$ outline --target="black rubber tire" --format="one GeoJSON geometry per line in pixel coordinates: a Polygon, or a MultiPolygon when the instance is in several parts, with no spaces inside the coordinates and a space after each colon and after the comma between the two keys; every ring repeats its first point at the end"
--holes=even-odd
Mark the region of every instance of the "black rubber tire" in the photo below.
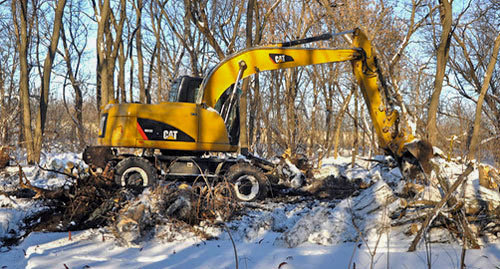
{"type": "Polygon", "coordinates": [[[240,201],[250,202],[253,201],[266,198],[268,189],[267,178],[263,172],[258,168],[249,164],[245,163],[238,163],[231,166],[226,173],[225,177],[229,182],[233,184],[232,190],[235,198],[240,201]]]}
{"type": "Polygon", "coordinates": [[[129,157],[122,160],[116,165],[115,170],[115,182],[119,185],[123,187],[143,187],[155,185],[157,180],[157,171],[155,167],[148,160],[141,157],[129,157]]]}

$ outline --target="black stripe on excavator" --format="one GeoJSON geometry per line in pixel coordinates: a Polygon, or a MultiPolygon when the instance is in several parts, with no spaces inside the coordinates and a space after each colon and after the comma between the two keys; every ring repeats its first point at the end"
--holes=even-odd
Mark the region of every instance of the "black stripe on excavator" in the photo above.
{"type": "Polygon", "coordinates": [[[102,114],[100,119],[99,130],[98,136],[99,138],[103,138],[105,136],[106,130],[107,121],[108,117],[108,113],[104,113],[106,114],[102,114]]]}
{"type": "Polygon", "coordinates": [[[282,54],[269,54],[270,59],[274,62],[272,63],[278,64],[288,62],[292,62],[294,61],[293,57],[288,55],[282,54]]]}
{"type": "Polygon", "coordinates": [[[190,136],[177,128],[165,123],[149,119],[142,118],[138,118],[137,121],[146,136],[148,140],[165,140],[170,141],[191,142],[195,142],[195,139],[190,136]]]}

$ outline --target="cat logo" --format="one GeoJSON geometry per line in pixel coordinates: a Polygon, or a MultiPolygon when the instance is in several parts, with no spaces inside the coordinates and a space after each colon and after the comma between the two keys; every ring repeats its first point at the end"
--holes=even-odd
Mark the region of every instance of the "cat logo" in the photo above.
{"type": "Polygon", "coordinates": [[[178,131],[176,130],[164,130],[163,133],[163,138],[166,140],[177,140],[177,135],[178,131]]]}
{"type": "Polygon", "coordinates": [[[293,57],[289,56],[290,55],[280,54],[269,54],[269,56],[272,62],[276,64],[279,64],[288,62],[292,62],[294,61],[293,57]]]}
{"type": "Polygon", "coordinates": [[[285,62],[285,55],[275,55],[274,58],[274,62],[277,63],[281,63],[285,62]]]}

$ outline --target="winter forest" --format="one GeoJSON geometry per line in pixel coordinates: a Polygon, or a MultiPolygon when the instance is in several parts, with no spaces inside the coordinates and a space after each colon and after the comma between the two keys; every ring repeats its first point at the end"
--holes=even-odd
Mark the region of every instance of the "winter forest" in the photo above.
{"type": "MultiPolygon", "coordinates": [[[[477,158],[498,165],[498,157],[500,107],[498,67],[495,63],[498,57],[500,5],[495,0],[447,1],[211,1],[67,1],[1,1],[1,37],[0,116],[0,143],[26,149],[31,163],[39,161],[41,151],[56,148],[67,148],[76,151],[94,142],[97,133],[99,108],[113,98],[123,102],[157,103],[167,100],[172,79],[182,75],[204,76],[215,65],[228,55],[245,48],[360,28],[365,31],[374,44],[383,74],[397,106],[404,106],[410,118],[415,121],[417,135],[428,136],[430,142],[455,156],[473,156],[479,151],[477,158]]],[[[247,99],[248,141],[252,150],[262,156],[273,156],[288,149],[317,159],[357,147],[364,154],[378,151],[369,118],[348,63],[334,63],[293,69],[264,72],[251,78],[247,99]]],[[[340,37],[313,46],[340,48],[350,47],[348,43],[340,37]]]]}
{"type": "MultiPolygon", "coordinates": [[[[44,268],[55,263],[60,268],[359,268],[500,268],[500,62],[500,1],[494,0],[147,0],[0,0],[0,268],[44,268]],[[237,52],[330,34],[329,38],[296,46],[309,49],[349,49],[354,45],[349,33],[358,28],[368,36],[376,61],[379,92],[399,114],[396,124],[410,125],[412,136],[430,142],[432,159],[428,167],[413,161],[423,176],[411,179],[405,172],[402,156],[392,156],[380,139],[365,89],[361,89],[350,60],[259,72],[237,82],[240,147],[248,149],[256,159],[241,160],[240,149],[235,154],[213,153],[218,158],[229,158],[234,167],[220,161],[214,174],[202,172],[207,155],[191,156],[174,148],[175,160],[161,161],[144,150],[142,158],[120,155],[102,169],[94,170],[82,161],[83,150],[98,143],[102,127],[101,112],[111,104],[158,104],[171,101],[176,79],[183,76],[205,78],[237,52]],[[245,170],[260,184],[259,201],[233,196],[240,180],[230,181],[245,170]],[[146,172],[154,171],[154,184],[142,177],[144,188],[122,189],[137,177],[123,178],[127,171],[125,156],[146,172]],[[186,156],[200,158],[193,162],[201,174],[193,181],[171,180],[167,174],[180,164],[192,167],[186,156]]],[[[178,136],[175,130],[163,139],[178,136]]]]}

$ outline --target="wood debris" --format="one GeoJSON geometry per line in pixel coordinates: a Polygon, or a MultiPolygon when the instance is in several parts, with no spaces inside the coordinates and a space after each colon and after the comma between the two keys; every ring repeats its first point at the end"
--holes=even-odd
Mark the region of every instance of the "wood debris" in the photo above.
{"type": "Polygon", "coordinates": [[[9,153],[10,155],[11,148],[9,147],[4,146],[0,146],[0,169],[2,169],[9,165],[10,158],[9,153]]]}

